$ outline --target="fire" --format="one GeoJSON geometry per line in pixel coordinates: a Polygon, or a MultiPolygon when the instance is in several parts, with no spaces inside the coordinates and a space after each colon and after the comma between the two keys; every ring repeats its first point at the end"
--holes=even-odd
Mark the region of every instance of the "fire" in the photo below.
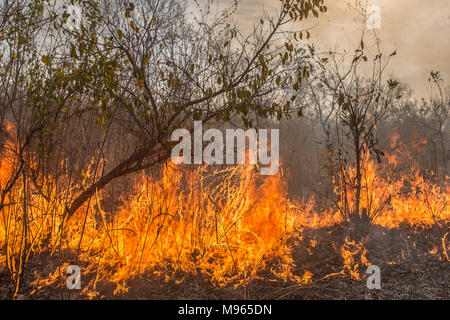
{"type": "Polygon", "coordinates": [[[359,271],[360,265],[368,267],[370,265],[367,259],[366,254],[367,256],[367,251],[361,243],[357,243],[353,240],[352,242],[347,236],[344,244],[341,248],[341,254],[344,261],[344,265],[343,272],[349,272],[350,276],[354,279],[359,281],[363,278],[359,271]]]}
{"type": "MultiPolygon", "coordinates": [[[[423,177],[417,168],[413,168],[413,172],[408,175],[404,175],[398,178],[394,176],[383,174],[383,172],[395,172],[395,167],[389,166],[395,163],[399,163],[392,156],[388,166],[376,166],[372,160],[366,159],[367,163],[364,169],[362,190],[361,207],[367,210],[367,213],[374,223],[389,228],[398,228],[400,225],[407,224],[413,227],[429,227],[436,224],[443,227],[450,219],[449,201],[450,189],[449,184],[437,185],[423,177]]],[[[349,191],[347,201],[352,205],[355,201],[355,194],[349,191]]],[[[350,172],[350,179],[354,178],[356,174],[354,168],[350,172]]],[[[354,210],[354,206],[350,205],[350,210],[354,210]]]]}
{"type": "Polygon", "coordinates": [[[446,239],[449,233],[447,232],[442,239],[442,243],[443,251],[445,257],[447,261],[450,261],[449,255],[448,254],[447,247],[448,247],[446,239]]]}
{"type": "MultiPolygon", "coordinates": [[[[122,199],[123,204],[113,212],[106,212],[102,207],[103,194],[99,191],[92,200],[79,210],[71,220],[63,225],[63,213],[69,199],[78,191],[67,188],[63,191],[53,184],[50,177],[43,181],[41,192],[35,192],[32,185],[27,186],[27,231],[31,240],[26,249],[26,257],[47,253],[54,254],[63,248],[72,255],[66,259],[76,259],[92,277],[85,295],[93,296],[98,282],[108,280],[117,284],[116,293],[127,292],[126,279],[149,272],[167,281],[183,282],[186,274],[202,275],[218,286],[244,284],[269,273],[274,279],[295,281],[300,284],[310,284],[314,279],[313,273],[307,270],[298,271],[292,253],[292,240],[301,239],[304,228],[315,229],[330,227],[345,222],[342,212],[333,208],[319,212],[314,198],[302,200],[290,200],[287,195],[287,186],[281,172],[273,176],[260,176],[255,165],[241,165],[223,168],[199,167],[193,169],[167,163],[159,171],[143,173],[134,179],[131,197],[122,199]]],[[[438,185],[422,175],[416,166],[407,174],[396,175],[396,168],[401,162],[399,155],[404,149],[389,155],[386,163],[379,165],[366,156],[363,178],[361,205],[366,211],[371,223],[390,229],[406,224],[414,228],[426,228],[436,225],[447,229],[450,218],[448,184],[438,185]]],[[[5,204],[1,210],[0,232],[1,264],[15,275],[23,246],[21,239],[25,221],[22,217],[23,184],[18,184],[6,195],[5,204]]],[[[342,272],[327,275],[348,275],[356,281],[363,279],[363,269],[370,264],[364,244],[347,237],[339,252],[343,261],[342,272]]],[[[0,179],[3,187],[14,170],[11,154],[4,150],[0,163],[0,179]]],[[[38,286],[58,282],[59,271],[52,269],[44,280],[37,274],[34,284],[38,286]]],[[[442,239],[442,252],[448,261],[448,232],[442,239]]],[[[349,190],[347,201],[353,203],[354,195],[349,190]]],[[[336,188],[337,200],[342,201],[340,188],[336,188]]],[[[317,240],[310,240],[311,249],[319,245],[317,240]]],[[[350,180],[355,174],[354,169],[349,168],[350,180]]]]}
{"type": "Polygon", "coordinates": [[[0,146],[3,146],[2,151],[0,154],[0,183],[2,188],[4,188],[12,174],[13,170],[13,165],[10,160],[15,150],[14,144],[10,142],[16,140],[15,126],[9,122],[5,124],[4,132],[0,132],[2,136],[0,136],[0,146]]]}
{"type": "Polygon", "coordinates": [[[285,275],[289,275],[291,262],[290,251],[286,244],[287,237],[292,233],[295,216],[289,209],[289,205],[279,177],[272,177],[264,179],[259,186],[254,182],[257,177],[254,166],[240,166],[208,173],[203,166],[192,173],[171,165],[166,165],[160,181],[143,176],[138,196],[121,208],[114,222],[116,232],[111,235],[113,242],[117,242],[116,250],[120,259],[127,262],[116,275],[118,279],[125,275],[136,274],[149,270],[165,262],[170,269],[193,273],[200,272],[208,275],[219,284],[224,284],[238,278],[243,279],[254,278],[260,270],[264,269],[271,259],[279,259],[285,275]],[[216,176],[222,177],[220,183],[212,177],[216,176]]]}

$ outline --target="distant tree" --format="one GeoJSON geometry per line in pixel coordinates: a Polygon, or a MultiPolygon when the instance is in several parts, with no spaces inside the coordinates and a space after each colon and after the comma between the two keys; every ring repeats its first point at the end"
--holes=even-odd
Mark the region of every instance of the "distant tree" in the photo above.
{"type": "Polygon", "coordinates": [[[450,96],[443,88],[443,80],[441,77],[440,72],[436,71],[431,71],[429,79],[430,86],[436,88],[438,91],[436,95],[431,94],[429,101],[423,100],[420,109],[420,114],[428,121],[425,121],[427,127],[431,132],[431,136],[437,136],[439,141],[440,151],[441,172],[440,176],[442,181],[445,181],[446,177],[448,174],[448,168],[447,164],[449,155],[449,151],[447,148],[447,141],[448,134],[446,134],[448,127],[450,103],[450,96]]]}

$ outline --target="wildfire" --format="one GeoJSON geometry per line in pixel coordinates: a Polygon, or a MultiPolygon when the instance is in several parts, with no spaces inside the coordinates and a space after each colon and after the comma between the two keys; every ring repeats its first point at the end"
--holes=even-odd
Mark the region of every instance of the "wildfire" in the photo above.
{"type": "Polygon", "coordinates": [[[192,172],[181,170],[171,165],[166,165],[160,181],[144,176],[137,197],[120,209],[114,223],[118,232],[112,234],[113,242],[117,241],[117,252],[121,260],[125,259],[127,263],[116,275],[118,279],[125,275],[136,274],[153,268],[164,263],[171,268],[193,273],[200,272],[207,274],[219,284],[224,284],[237,278],[246,279],[254,278],[260,270],[264,269],[271,259],[278,259],[284,274],[289,276],[291,262],[290,251],[286,244],[287,237],[292,233],[295,217],[294,212],[290,211],[285,192],[279,178],[273,177],[264,179],[260,185],[254,182],[257,177],[254,166],[240,166],[208,173],[204,167],[192,172]],[[219,182],[213,177],[221,177],[219,182]]]}
{"type": "MultiPolygon", "coordinates": [[[[75,255],[87,272],[95,275],[88,286],[94,290],[99,281],[107,279],[118,284],[118,292],[128,290],[124,282],[131,277],[148,272],[163,276],[166,281],[182,282],[184,274],[203,274],[218,286],[246,283],[269,271],[275,278],[309,284],[315,276],[307,269],[296,275],[290,240],[300,238],[303,228],[319,229],[342,223],[344,219],[342,213],[332,208],[319,213],[314,199],[292,201],[287,197],[286,184],[280,173],[274,176],[263,177],[256,173],[256,166],[244,165],[222,168],[199,167],[193,170],[168,163],[158,173],[144,173],[135,179],[131,198],[124,198],[122,206],[113,212],[106,212],[102,207],[103,194],[98,191],[93,200],[77,211],[74,217],[62,227],[64,207],[75,191],[68,188],[64,193],[53,184],[43,181],[41,192],[30,192],[34,187],[30,184],[27,191],[27,232],[31,240],[26,248],[26,257],[46,252],[54,253],[63,248],[75,255]]],[[[450,219],[448,183],[440,186],[422,176],[417,168],[410,174],[397,177],[390,173],[400,161],[393,153],[386,165],[376,164],[367,157],[364,171],[361,206],[366,209],[372,223],[391,229],[406,224],[413,227],[447,226],[450,219]]],[[[1,210],[0,232],[1,264],[17,275],[17,267],[23,248],[22,233],[24,226],[22,199],[24,195],[24,186],[18,183],[5,198],[5,204],[1,210]]],[[[347,238],[339,250],[344,262],[341,274],[349,274],[354,280],[361,280],[360,267],[370,265],[364,245],[347,238]]],[[[0,163],[2,189],[13,171],[9,154],[4,151],[0,163]]],[[[47,279],[36,279],[35,284],[42,285],[58,281],[57,273],[53,269],[47,279]]],[[[442,239],[443,254],[448,261],[447,234],[442,239]]],[[[311,243],[312,249],[319,245],[314,239],[311,243]]]]}

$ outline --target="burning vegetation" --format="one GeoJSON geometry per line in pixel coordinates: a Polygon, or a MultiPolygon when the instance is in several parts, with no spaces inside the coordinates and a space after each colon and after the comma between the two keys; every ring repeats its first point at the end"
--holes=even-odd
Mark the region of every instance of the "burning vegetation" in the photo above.
{"type": "MultiPolygon", "coordinates": [[[[17,184],[6,197],[0,227],[3,272],[8,271],[15,283],[28,280],[27,286],[31,296],[65,287],[65,272],[70,263],[82,265],[84,281],[81,296],[88,297],[110,296],[126,294],[133,279],[181,286],[188,285],[191,278],[196,277],[218,291],[222,287],[247,287],[259,281],[288,285],[290,290],[311,287],[337,277],[361,282],[366,278],[365,269],[372,264],[367,246],[369,242],[382,242],[379,232],[390,233],[403,229],[416,236],[434,233],[441,238],[427,239],[429,251],[422,254],[433,256],[436,261],[448,262],[448,229],[450,218],[448,184],[440,186],[428,179],[423,178],[414,166],[408,175],[397,177],[393,174],[400,161],[393,153],[385,163],[378,164],[367,157],[364,168],[361,204],[365,217],[345,217],[342,186],[335,186],[338,207],[320,211],[314,199],[290,199],[287,194],[287,185],[281,174],[273,176],[260,176],[255,165],[223,166],[219,168],[199,166],[195,169],[175,165],[169,162],[156,171],[138,175],[129,181],[131,188],[113,211],[106,211],[104,203],[111,201],[104,192],[99,192],[67,222],[64,217],[66,199],[78,191],[69,189],[62,192],[49,181],[42,181],[39,188],[30,184],[17,184]],[[317,262],[317,249],[329,246],[325,252],[333,251],[333,256],[317,262]],[[314,268],[321,264],[329,268],[330,272],[315,274],[314,268]],[[115,285],[114,292],[103,292],[106,283],[115,285]],[[26,267],[30,268],[24,279],[20,279],[26,267]],[[335,265],[329,263],[332,258],[338,259],[335,265]],[[325,229],[332,236],[323,236],[325,229]]],[[[406,248],[401,248],[401,257],[383,264],[409,263],[411,251],[417,251],[416,242],[406,240],[406,248]]],[[[3,186],[7,183],[12,170],[5,155],[1,164],[3,186]]],[[[351,204],[354,195],[347,189],[347,201],[351,204]]]]}
{"type": "MultiPolygon", "coordinates": [[[[417,101],[406,85],[392,79],[384,81],[383,71],[396,53],[384,54],[376,33],[373,39],[362,38],[354,53],[319,53],[308,43],[310,31],[286,32],[285,28],[328,12],[323,0],[279,1],[279,12],[265,15],[253,30],[245,32],[232,22],[238,4],[213,17],[210,3],[191,14],[183,1],[30,1],[1,2],[0,41],[0,110],[0,298],[29,299],[53,298],[72,299],[112,298],[265,299],[418,298],[449,299],[450,218],[448,172],[448,112],[450,99],[439,73],[432,71],[429,83],[434,89],[429,100],[417,101]],[[220,164],[176,164],[169,159],[175,142],[169,138],[179,128],[189,137],[200,120],[218,136],[228,128],[274,128],[272,139],[280,137],[280,165],[273,175],[261,175],[261,163],[230,165],[220,164]],[[381,291],[366,287],[369,266],[378,266],[382,274],[381,291]],[[74,270],[81,269],[81,288],[70,290],[67,269],[74,270]],[[77,21],[72,21],[67,5],[76,8],[77,21]]],[[[244,154],[231,150],[229,158],[244,154]]],[[[274,153],[266,148],[265,155],[273,158],[274,153]]]]}

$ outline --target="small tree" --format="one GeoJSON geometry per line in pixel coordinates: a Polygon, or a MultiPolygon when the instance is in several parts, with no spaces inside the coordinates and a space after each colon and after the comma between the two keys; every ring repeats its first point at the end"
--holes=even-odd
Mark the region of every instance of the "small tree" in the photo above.
{"type": "Polygon", "coordinates": [[[339,197],[340,210],[345,220],[351,222],[353,226],[360,225],[362,221],[367,224],[374,215],[369,208],[361,207],[362,194],[365,189],[363,178],[369,155],[373,154],[380,163],[384,154],[378,147],[377,124],[386,114],[396,97],[396,89],[399,83],[394,80],[388,80],[385,86],[382,81],[384,71],[390,59],[396,52],[385,57],[380,49],[379,40],[375,33],[375,42],[376,52],[371,59],[365,48],[363,32],[359,46],[352,55],[341,54],[337,52],[329,52],[322,54],[316,54],[313,48],[309,49],[316,58],[317,70],[314,78],[308,81],[316,112],[325,134],[327,149],[327,169],[336,184],[339,197]],[[369,58],[372,64],[370,68],[371,72],[368,76],[362,76],[368,68],[369,58]]]}
{"type": "Polygon", "coordinates": [[[438,137],[440,149],[440,160],[441,164],[439,167],[441,181],[445,181],[448,170],[447,162],[449,156],[449,152],[447,149],[446,133],[449,118],[450,100],[448,93],[443,90],[443,80],[441,77],[440,72],[436,71],[431,71],[429,79],[430,87],[435,87],[438,91],[437,95],[431,94],[429,101],[423,101],[423,102],[420,108],[420,112],[425,119],[427,128],[431,131],[431,135],[438,137]]]}

